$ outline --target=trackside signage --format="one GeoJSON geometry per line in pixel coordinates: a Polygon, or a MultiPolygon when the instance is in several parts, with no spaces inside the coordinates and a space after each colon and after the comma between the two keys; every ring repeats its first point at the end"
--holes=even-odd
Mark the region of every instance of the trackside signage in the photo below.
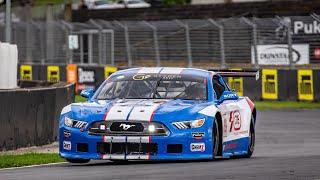
{"type": "Polygon", "coordinates": [[[301,21],[295,21],[293,22],[294,34],[320,34],[320,23],[318,21],[314,20],[313,22],[309,23],[308,23],[301,21]]]}
{"type": "MultiPolygon", "coordinates": [[[[289,65],[289,50],[288,45],[284,44],[275,44],[271,45],[258,45],[257,48],[257,56],[258,64],[263,65],[289,65]]],[[[292,47],[292,51],[293,63],[296,64],[302,65],[303,64],[309,64],[310,59],[309,54],[309,45],[307,44],[293,44],[292,47]]],[[[252,55],[251,60],[252,58],[252,63],[254,63],[255,57],[254,50],[252,46],[252,55]]]]}

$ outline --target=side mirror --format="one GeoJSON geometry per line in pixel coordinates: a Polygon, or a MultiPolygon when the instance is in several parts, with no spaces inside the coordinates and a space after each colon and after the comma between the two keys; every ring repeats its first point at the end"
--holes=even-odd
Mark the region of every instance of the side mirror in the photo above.
{"type": "Polygon", "coordinates": [[[82,96],[82,97],[90,99],[94,94],[94,90],[92,89],[85,89],[81,91],[80,96],[82,96]]]}
{"type": "Polygon", "coordinates": [[[220,104],[221,103],[226,100],[237,100],[239,98],[237,94],[235,92],[231,91],[224,91],[219,100],[220,104]]]}

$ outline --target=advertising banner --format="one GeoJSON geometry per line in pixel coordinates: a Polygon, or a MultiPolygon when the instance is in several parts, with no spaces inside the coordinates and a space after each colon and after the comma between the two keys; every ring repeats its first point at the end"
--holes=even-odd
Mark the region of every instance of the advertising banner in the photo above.
{"type": "Polygon", "coordinates": [[[228,83],[231,89],[236,91],[239,96],[243,96],[243,78],[241,77],[229,77],[228,79],[228,83]]]}
{"type": "Polygon", "coordinates": [[[50,82],[59,82],[60,80],[60,70],[59,66],[47,66],[47,81],[50,82]]]}
{"type": "Polygon", "coordinates": [[[274,100],[278,99],[278,74],[276,69],[263,69],[262,72],[262,98],[265,99],[269,99],[274,100]]]}
{"type": "MultiPolygon", "coordinates": [[[[271,45],[257,45],[257,56],[258,64],[263,65],[289,65],[289,49],[287,44],[275,44],[271,45]]],[[[293,44],[292,47],[292,51],[293,63],[298,65],[309,64],[310,59],[309,54],[309,45],[307,44],[293,44]]],[[[254,65],[255,57],[254,48],[252,47],[251,53],[252,57],[251,56],[251,61],[254,65]]]]}
{"type": "Polygon", "coordinates": [[[33,80],[32,75],[32,66],[30,65],[21,65],[20,68],[20,79],[23,80],[33,80]]]}
{"type": "Polygon", "coordinates": [[[313,101],[314,99],[313,82],[313,71],[311,70],[298,70],[298,74],[297,78],[298,84],[298,99],[301,100],[306,100],[313,101]]]}

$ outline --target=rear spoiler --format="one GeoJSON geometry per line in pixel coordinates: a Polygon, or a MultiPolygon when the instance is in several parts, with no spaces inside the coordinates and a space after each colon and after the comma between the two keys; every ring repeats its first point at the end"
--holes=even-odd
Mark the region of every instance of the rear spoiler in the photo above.
{"type": "Polygon", "coordinates": [[[256,81],[257,80],[260,78],[260,74],[259,70],[217,70],[209,69],[209,71],[212,71],[222,76],[223,77],[255,77],[256,81]]]}

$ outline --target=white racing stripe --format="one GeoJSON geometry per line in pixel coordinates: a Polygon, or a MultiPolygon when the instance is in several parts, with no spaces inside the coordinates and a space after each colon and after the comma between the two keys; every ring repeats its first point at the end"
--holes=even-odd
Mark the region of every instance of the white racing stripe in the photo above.
{"type": "Polygon", "coordinates": [[[157,74],[163,69],[160,67],[153,68],[147,67],[143,67],[145,68],[141,68],[138,72],[138,74],[157,74]]]}
{"type": "Polygon", "coordinates": [[[107,113],[105,120],[109,121],[110,120],[126,120],[130,112],[136,103],[140,101],[141,100],[118,100],[118,101],[114,103],[114,104],[107,113]]]}
{"type": "Polygon", "coordinates": [[[135,106],[132,111],[130,115],[128,120],[143,121],[150,121],[152,117],[153,113],[157,108],[160,105],[158,104],[152,104],[154,105],[149,105],[135,106]]]}

